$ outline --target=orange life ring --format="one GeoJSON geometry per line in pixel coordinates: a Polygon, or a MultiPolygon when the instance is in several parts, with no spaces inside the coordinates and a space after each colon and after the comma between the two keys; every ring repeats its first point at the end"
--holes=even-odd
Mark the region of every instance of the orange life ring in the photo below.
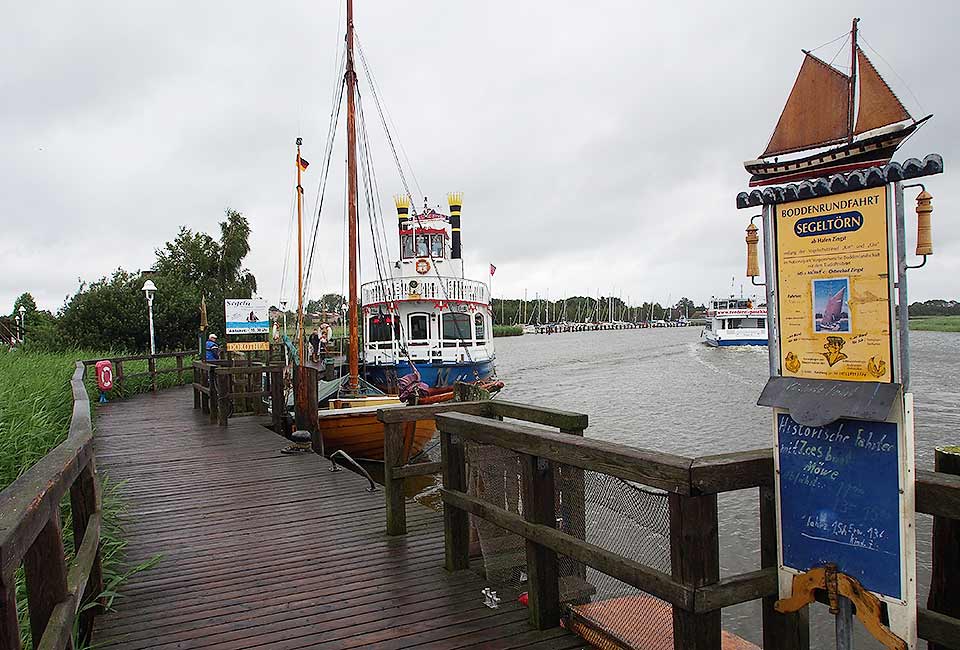
{"type": "Polygon", "coordinates": [[[418,259],[416,263],[415,268],[418,273],[422,275],[428,273],[430,269],[430,262],[426,259],[418,259]]]}

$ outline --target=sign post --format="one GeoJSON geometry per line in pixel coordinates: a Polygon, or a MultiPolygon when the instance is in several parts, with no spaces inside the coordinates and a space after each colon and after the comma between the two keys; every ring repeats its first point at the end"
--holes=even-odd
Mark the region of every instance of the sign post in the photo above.
{"type": "MultiPolygon", "coordinates": [[[[766,277],[770,377],[757,403],[773,409],[776,512],[778,523],[778,612],[793,612],[815,601],[816,592],[825,595],[837,620],[837,648],[852,648],[851,613],[886,647],[905,650],[917,647],[917,596],[914,491],[915,482],[913,396],[909,391],[905,236],[902,166],[890,173],[890,166],[768,190],[738,196],[738,207],[763,206],[763,246],[766,277]]],[[[756,275],[756,240],[748,228],[748,274],[756,275]]],[[[943,171],[939,156],[928,156],[935,164],[914,169],[917,176],[943,171]]]]}

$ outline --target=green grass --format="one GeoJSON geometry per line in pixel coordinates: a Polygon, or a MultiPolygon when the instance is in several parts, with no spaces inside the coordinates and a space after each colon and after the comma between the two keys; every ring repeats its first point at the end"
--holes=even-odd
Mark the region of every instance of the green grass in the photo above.
{"type": "Polygon", "coordinates": [[[494,337],[519,336],[523,335],[523,330],[521,326],[517,325],[494,325],[493,330],[494,337]]]}
{"type": "Polygon", "coordinates": [[[960,332],[960,316],[919,316],[910,318],[909,325],[911,330],[922,331],[953,332],[960,332]]]}
{"type": "MultiPolygon", "coordinates": [[[[87,351],[57,353],[20,350],[13,352],[0,351],[0,489],[4,489],[67,437],[73,406],[70,382],[77,359],[103,358],[118,354],[87,351]]],[[[117,490],[122,487],[101,474],[104,519],[101,535],[105,590],[102,596],[109,605],[115,599],[117,586],[131,574],[150,565],[129,566],[124,559],[125,543],[119,521],[124,506],[117,490]]],[[[17,590],[23,648],[32,648],[27,617],[27,601],[21,568],[17,575],[17,590]]],[[[111,399],[150,390],[149,376],[128,380],[122,390],[111,393],[111,399]]],[[[65,546],[70,557],[73,547],[68,495],[61,507],[65,546]]],[[[124,374],[146,371],[146,361],[124,363],[124,374]]],[[[98,395],[92,369],[88,373],[88,392],[94,405],[98,395]]],[[[177,373],[158,376],[158,386],[167,387],[177,383],[177,373]]],[[[175,367],[175,358],[158,361],[158,368],[175,367]]],[[[184,381],[192,381],[192,371],[184,372],[184,381]]]]}

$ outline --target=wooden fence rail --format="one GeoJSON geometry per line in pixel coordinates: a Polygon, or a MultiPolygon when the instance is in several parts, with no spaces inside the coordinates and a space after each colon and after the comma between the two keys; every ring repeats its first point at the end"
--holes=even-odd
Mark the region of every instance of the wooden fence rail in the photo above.
{"type": "MultiPolygon", "coordinates": [[[[74,623],[82,604],[98,596],[104,590],[100,560],[101,504],[94,458],[90,409],[85,382],[85,362],[78,361],[71,382],[74,404],[68,438],[0,493],[0,648],[17,650],[21,647],[17,609],[15,575],[19,566],[24,566],[31,633],[35,649],[54,650],[73,647],[72,634],[74,623]],[[59,504],[69,489],[75,551],[74,561],[67,567],[63,545],[59,504]]],[[[95,605],[78,614],[80,640],[89,640],[94,617],[101,609],[95,605]]]]}
{"type": "MultiPolygon", "coordinates": [[[[809,618],[806,610],[780,615],[772,607],[777,597],[777,527],[774,506],[772,449],[690,458],[568,435],[489,418],[497,402],[465,405],[458,413],[454,404],[446,412],[422,410],[435,419],[441,434],[447,568],[450,570],[468,568],[469,513],[526,539],[530,622],[540,629],[559,624],[556,554],[562,554],[673,604],[674,647],[695,650],[721,648],[720,609],[761,598],[764,646],[786,650],[809,649],[809,618]],[[665,490],[669,494],[671,571],[669,575],[557,529],[552,510],[555,497],[553,475],[557,468],[576,467],[665,490]],[[717,494],[731,490],[759,489],[761,565],[757,570],[720,579],[717,494]],[[520,478],[525,504],[522,516],[467,494],[465,440],[519,453],[522,470],[520,478]]],[[[918,471],[916,502],[918,512],[960,520],[960,476],[918,471]]],[[[960,620],[918,607],[918,636],[950,648],[960,648],[960,620]]],[[[404,417],[383,411],[384,421],[404,417]]]]}
{"type": "Polygon", "coordinates": [[[198,361],[192,362],[193,380],[194,408],[209,414],[210,422],[226,427],[230,417],[243,413],[262,415],[265,411],[263,397],[269,398],[275,431],[280,432],[286,403],[283,387],[283,365],[268,365],[250,361],[198,361]]]}
{"type": "Polygon", "coordinates": [[[158,390],[157,377],[164,374],[177,373],[178,384],[183,384],[184,373],[185,369],[184,359],[196,355],[196,351],[176,351],[178,352],[162,353],[151,355],[131,355],[79,361],[86,367],[93,366],[101,360],[110,360],[114,369],[114,383],[117,388],[122,390],[125,381],[131,379],[139,377],[150,377],[151,383],[151,389],[154,393],[158,390]],[[124,373],[124,362],[147,361],[148,368],[146,372],[124,373]],[[176,358],[176,364],[175,368],[158,369],[156,363],[158,359],[176,358]]]}
{"type": "Polygon", "coordinates": [[[385,424],[384,453],[384,485],[386,501],[386,527],[388,535],[406,535],[406,500],[404,496],[405,479],[440,473],[442,468],[439,462],[408,464],[402,462],[406,442],[404,424],[433,418],[439,414],[450,412],[466,413],[499,420],[506,418],[554,427],[567,435],[582,435],[588,424],[588,417],[584,414],[537,407],[505,401],[486,400],[471,402],[451,402],[435,405],[410,407],[401,409],[380,409],[377,413],[378,420],[385,424]]]}

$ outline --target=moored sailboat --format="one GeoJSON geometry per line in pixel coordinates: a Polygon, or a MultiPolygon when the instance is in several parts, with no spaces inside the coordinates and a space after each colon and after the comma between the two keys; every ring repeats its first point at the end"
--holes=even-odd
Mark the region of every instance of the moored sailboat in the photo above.
{"type": "Polygon", "coordinates": [[[759,159],[747,161],[743,165],[751,175],[750,186],[793,182],[809,178],[829,175],[888,163],[901,143],[932,116],[916,120],[910,114],[858,45],[858,19],[854,19],[851,34],[851,73],[846,74],[806,50],[804,61],[770,141],[759,159]],[[804,152],[810,152],[787,160],[781,157],[804,152]]]}

